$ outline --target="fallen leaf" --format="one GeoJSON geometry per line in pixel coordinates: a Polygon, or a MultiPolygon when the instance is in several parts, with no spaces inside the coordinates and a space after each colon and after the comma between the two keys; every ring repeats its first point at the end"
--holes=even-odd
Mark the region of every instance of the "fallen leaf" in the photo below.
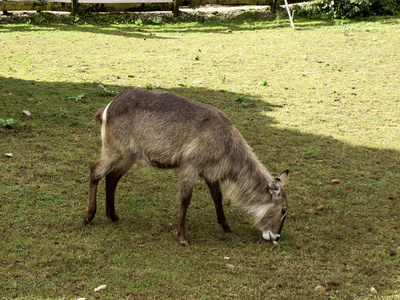
{"type": "Polygon", "coordinates": [[[76,136],[74,139],[75,142],[79,142],[81,140],[80,137],[76,136]]]}
{"type": "Polygon", "coordinates": [[[378,294],[377,290],[373,287],[371,287],[370,292],[373,294],[378,294]]]}
{"type": "Polygon", "coordinates": [[[279,246],[279,243],[276,241],[274,241],[272,242],[274,246],[279,246]]]}
{"type": "Polygon", "coordinates": [[[95,292],[106,289],[107,285],[102,285],[96,288],[94,288],[94,290],[95,292]]]}
{"type": "Polygon", "coordinates": [[[340,182],[340,180],[338,179],[332,179],[331,182],[333,184],[339,184],[340,182]]]}
{"type": "Polygon", "coordinates": [[[231,269],[232,269],[236,268],[231,264],[226,264],[227,267],[231,269]]]}
{"type": "Polygon", "coordinates": [[[22,110],[23,114],[28,115],[26,116],[30,116],[33,114],[31,112],[27,110],[23,110],[23,112],[22,110]]]}
{"type": "Polygon", "coordinates": [[[324,209],[324,205],[320,205],[318,206],[317,206],[315,210],[320,211],[322,211],[324,209]]]}

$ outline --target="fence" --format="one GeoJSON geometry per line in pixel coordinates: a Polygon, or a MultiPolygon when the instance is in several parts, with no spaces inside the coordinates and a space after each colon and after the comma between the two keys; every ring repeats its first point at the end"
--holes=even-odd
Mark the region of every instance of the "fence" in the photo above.
{"type": "MultiPolygon", "coordinates": [[[[0,0],[0,11],[6,12],[9,11],[61,11],[70,12],[74,14],[84,12],[120,12],[143,11],[173,11],[175,16],[179,14],[179,8],[180,4],[187,5],[191,4],[197,6],[209,4],[228,5],[234,6],[237,5],[269,5],[273,6],[280,2],[278,0],[30,0],[0,0]]],[[[305,0],[294,0],[289,2],[301,2],[305,0]]]]}

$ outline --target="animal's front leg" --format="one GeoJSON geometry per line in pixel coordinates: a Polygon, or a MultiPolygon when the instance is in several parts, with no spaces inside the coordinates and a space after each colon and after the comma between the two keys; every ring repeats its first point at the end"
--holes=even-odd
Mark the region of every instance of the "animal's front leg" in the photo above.
{"type": "Polygon", "coordinates": [[[185,223],[186,213],[189,206],[192,195],[194,185],[197,177],[197,173],[186,170],[181,169],[180,174],[180,184],[179,188],[180,188],[179,194],[180,208],[177,227],[177,233],[180,244],[184,246],[189,246],[186,236],[185,229],[185,223]]]}
{"type": "Polygon", "coordinates": [[[177,230],[178,239],[180,244],[184,246],[189,246],[189,244],[186,237],[185,228],[185,222],[186,214],[188,207],[190,203],[191,196],[192,195],[181,198],[180,196],[180,209],[178,221],[177,230]]]}
{"type": "Polygon", "coordinates": [[[232,231],[228,223],[227,222],[224,212],[222,204],[222,195],[219,182],[213,182],[213,183],[206,180],[206,182],[210,191],[212,198],[213,198],[216,210],[218,222],[225,232],[230,232],[232,231]]]}

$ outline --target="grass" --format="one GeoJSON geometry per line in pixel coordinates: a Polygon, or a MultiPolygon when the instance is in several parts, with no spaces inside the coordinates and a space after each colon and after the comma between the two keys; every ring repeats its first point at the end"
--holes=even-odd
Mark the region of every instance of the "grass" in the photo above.
{"type": "Polygon", "coordinates": [[[0,20],[0,119],[14,119],[12,128],[0,128],[0,298],[5,299],[97,299],[176,298],[184,299],[247,298],[299,299],[320,298],[357,299],[379,297],[396,300],[400,294],[399,182],[400,148],[399,83],[398,74],[400,24],[397,18],[371,19],[357,22],[296,20],[297,30],[293,31],[287,21],[272,20],[261,14],[242,13],[234,17],[221,16],[202,19],[202,15],[178,20],[120,22],[121,16],[114,16],[91,22],[83,17],[70,23],[45,14],[28,18],[0,20]],[[213,206],[205,184],[198,180],[187,219],[187,233],[191,248],[178,245],[175,230],[178,210],[176,170],[160,171],[140,168],[131,170],[121,181],[117,193],[117,211],[124,222],[115,226],[104,215],[104,181],[100,184],[98,214],[91,224],[84,226],[83,221],[88,193],[88,166],[98,158],[101,144],[99,128],[92,116],[119,92],[136,87],[167,90],[219,107],[229,115],[271,173],[276,175],[285,168],[290,168],[291,176],[288,186],[290,211],[278,246],[265,242],[249,216],[236,207],[225,205],[227,218],[235,233],[226,234],[218,227],[213,206]],[[326,292],[314,292],[316,285],[325,286],[326,292]],[[105,291],[93,292],[95,287],[107,284],[105,291]],[[369,293],[372,286],[378,291],[377,296],[369,293]],[[324,211],[315,211],[318,205],[324,205],[324,211]],[[23,115],[22,110],[31,111],[31,116],[23,115]],[[332,179],[339,179],[339,184],[330,183],[332,179]]]}

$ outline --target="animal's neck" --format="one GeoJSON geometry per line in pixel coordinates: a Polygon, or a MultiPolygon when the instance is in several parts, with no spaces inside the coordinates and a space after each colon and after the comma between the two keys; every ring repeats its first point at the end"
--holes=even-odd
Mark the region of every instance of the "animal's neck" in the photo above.
{"type": "Polygon", "coordinates": [[[271,199],[271,195],[269,191],[268,183],[274,179],[265,168],[255,156],[236,167],[236,171],[228,175],[226,179],[221,182],[221,188],[225,197],[236,204],[244,206],[249,209],[254,206],[267,204],[271,199]]]}

